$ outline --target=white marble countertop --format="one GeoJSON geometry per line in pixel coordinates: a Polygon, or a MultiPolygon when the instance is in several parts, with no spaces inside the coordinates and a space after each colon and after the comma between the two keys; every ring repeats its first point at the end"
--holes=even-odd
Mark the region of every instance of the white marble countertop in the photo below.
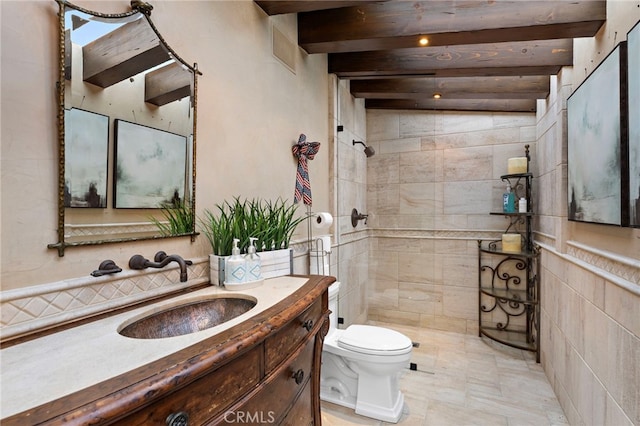
{"type": "Polygon", "coordinates": [[[0,419],[13,415],[88,387],[162,358],[232,327],[264,311],[295,292],[307,282],[307,278],[283,276],[265,280],[262,286],[250,289],[229,291],[221,287],[213,286],[72,328],[9,347],[0,351],[1,390],[0,419]],[[229,321],[206,330],[186,335],[160,339],[133,339],[119,335],[118,330],[123,324],[173,306],[218,295],[229,296],[234,294],[248,295],[257,299],[257,305],[247,312],[229,321]]]}

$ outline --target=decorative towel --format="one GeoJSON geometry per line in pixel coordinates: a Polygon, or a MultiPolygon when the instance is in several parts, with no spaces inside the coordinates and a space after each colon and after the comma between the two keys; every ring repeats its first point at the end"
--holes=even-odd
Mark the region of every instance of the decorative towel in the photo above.
{"type": "Polygon", "coordinates": [[[298,202],[302,199],[304,204],[311,206],[312,204],[312,198],[309,177],[307,160],[313,160],[315,155],[319,150],[320,146],[320,142],[306,142],[306,135],[300,134],[297,144],[292,146],[292,150],[293,154],[298,160],[294,198],[294,203],[298,202]]]}

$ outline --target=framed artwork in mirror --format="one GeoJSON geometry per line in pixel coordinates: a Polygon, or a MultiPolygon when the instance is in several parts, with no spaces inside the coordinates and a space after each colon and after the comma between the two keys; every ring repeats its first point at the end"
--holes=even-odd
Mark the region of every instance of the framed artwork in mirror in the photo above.
{"type": "Polygon", "coordinates": [[[109,116],[74,108],[65,110],[65,120],[67,124],[65,135],[65,168],[64,203],[65,207],[82,208],[107,208],[107,186],[109,135],[109,116]]]}
{"type": "Polygon", "coordinates": [[[568,166],[568,220],[623,226],[628,213],[628,191],[624,190],[626,183],[622,180],[627,171],[628,164],[625,157],[628,139],[627,127],[626,42],[621,42],[597,67],[567,100],[568,166]]]}
{"type": "Polygon", "coordinates": [[[115,160],[114,183],[114,208],[160,208],[163,203],[184,202],[186,182],[187,158],[187,137],[122,120],[115,119],[115,160]]]}
{"type": "Polygon", "coordinates": [[[631,30],[627,36],[628,62],[628,104],[629,118],[628,122],[629,128],[629,226],[634,227],[640,227],[640,77],[640,34],[640,20],[631,30]]]}

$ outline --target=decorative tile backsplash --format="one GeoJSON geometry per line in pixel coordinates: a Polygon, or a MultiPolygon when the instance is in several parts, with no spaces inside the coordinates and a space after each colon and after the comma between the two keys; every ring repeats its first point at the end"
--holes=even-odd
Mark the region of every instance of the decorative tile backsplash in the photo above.
{"type": "Polygon", "coordinates": [[[209,258],[193,259],[193,265],[188,267],[189,282],[180,283],[178,266],[170,265],[160,270],[152,269],[141,271],[127,270],[117,274],[95,278],[90,276],[59,281],[36,286],[0,292],[1,326],[0,333],[3,340],[26,333],[55,326],[67,322],[114,309],[180,289],[203,283],[209,282],[209,258]]]}

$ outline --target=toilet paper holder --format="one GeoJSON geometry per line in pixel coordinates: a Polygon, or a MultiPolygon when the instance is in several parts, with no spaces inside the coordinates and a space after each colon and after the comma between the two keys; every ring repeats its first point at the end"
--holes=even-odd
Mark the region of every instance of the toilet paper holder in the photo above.
{"type": "Polygon", "coordinates": [[[358,221],[363,220],[365,225],[367,224],[368,214],[364,214],[360,213],[355,208],[352,210],[351,217],[351,223],[354,228],[358,225],[358,221]]]}

